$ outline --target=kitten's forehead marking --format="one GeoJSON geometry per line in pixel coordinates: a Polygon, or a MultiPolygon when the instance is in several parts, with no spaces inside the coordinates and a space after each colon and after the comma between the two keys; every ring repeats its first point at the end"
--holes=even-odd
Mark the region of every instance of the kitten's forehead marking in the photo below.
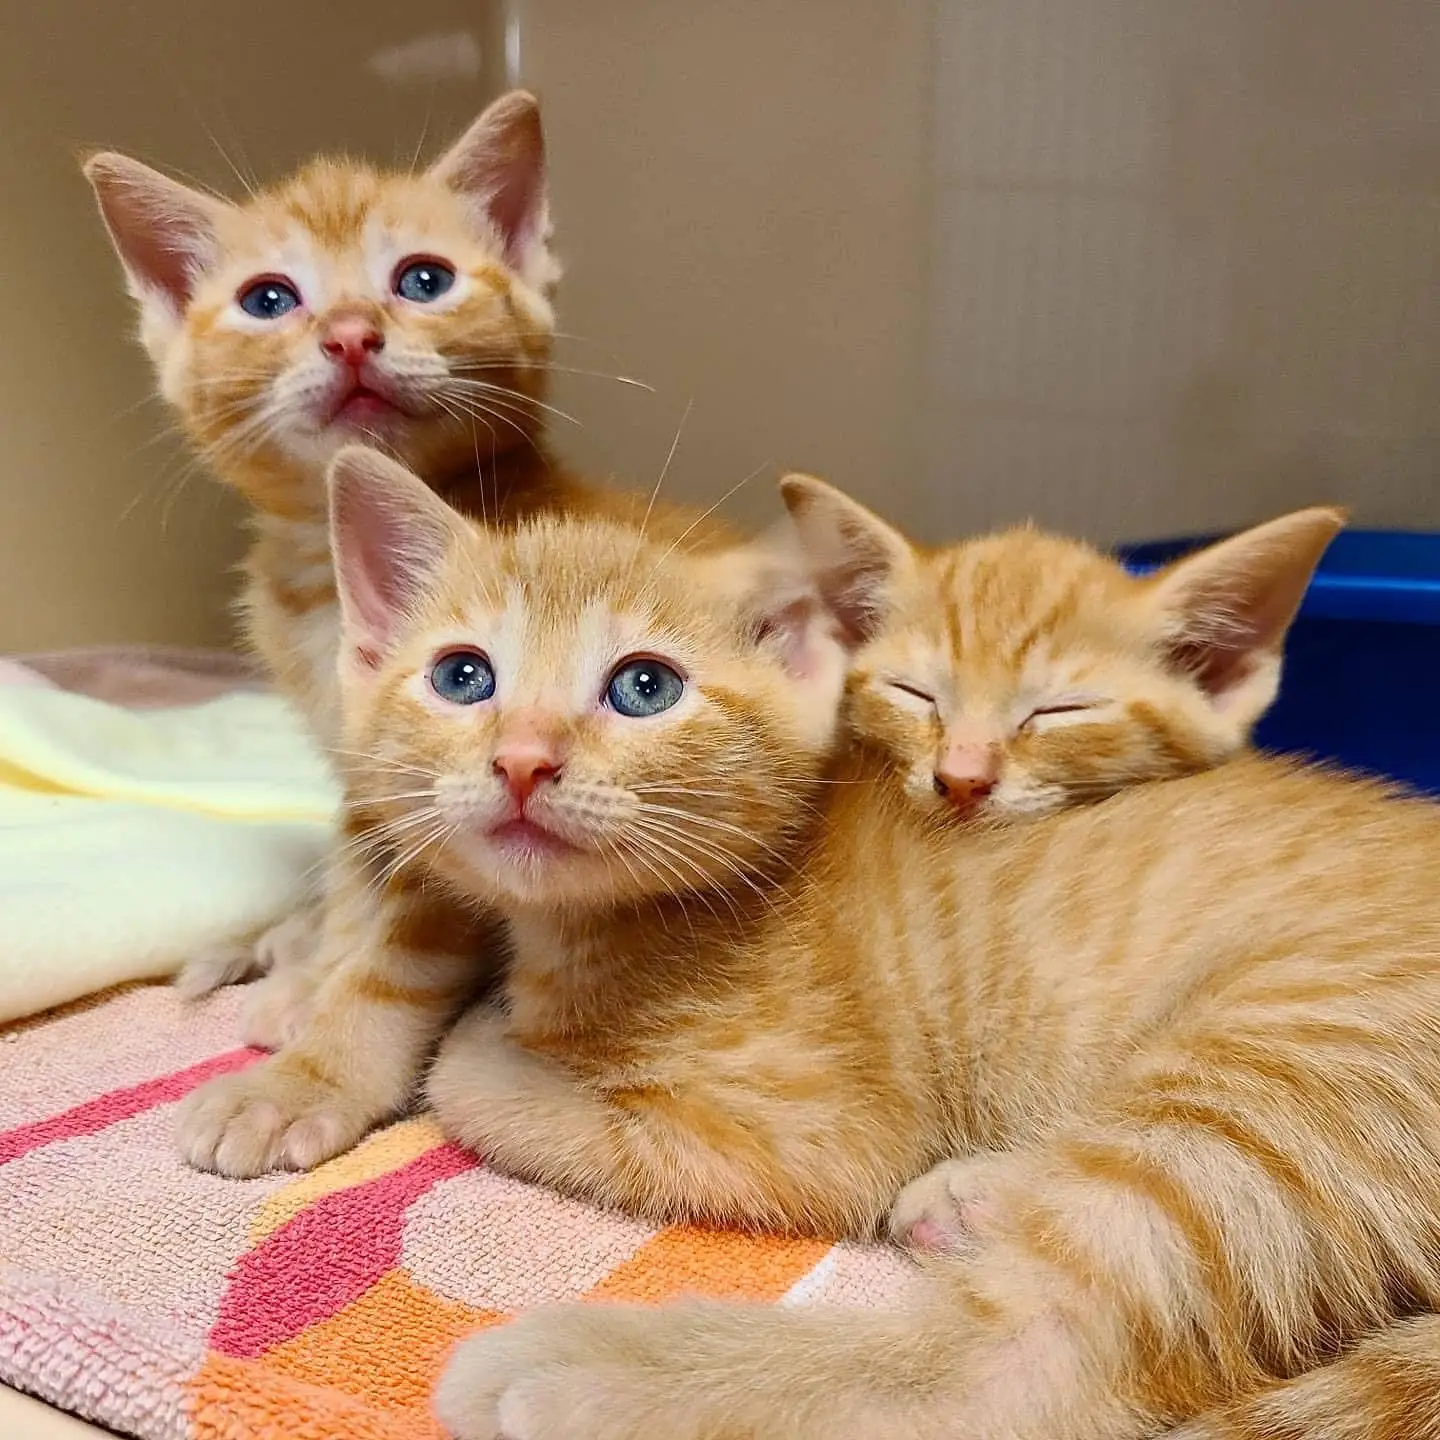
{"type": "Polygon", "coordinates": [[[507,704],[540,708],[568,714],[581,714],[593,709],[599,700],[612,667],[625,654],[644,645],[645,625],[639,617],[617,611],[603,599],[592,599],[575,610],[563,611],[549,606],[525,583],[512,580],[506,587],[504,605],[496,624],[492,661],[504,679],[501,689],[507,704]]]}

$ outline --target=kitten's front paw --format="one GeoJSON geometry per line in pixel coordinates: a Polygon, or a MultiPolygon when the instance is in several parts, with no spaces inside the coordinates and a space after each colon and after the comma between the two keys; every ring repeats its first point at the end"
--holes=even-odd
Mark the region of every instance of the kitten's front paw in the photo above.
{"type": "MultiPolygon", "coordinates": [[[[459,1440],[570,1440],[583,1434],[589,1440],[636,1440],[647,1431],[631,1397],[607,1396],[615,1381],[622,1380],[626,1360],[633,1366],[643,1355],[645,1338],[658,1319],[657,1312],[643,1307],[594,1304],[547,1307],[463,1341],[454,1351],[440,1379],[434,1398],[435,1412],[449,1434],[459,1440]]],[[[667,1440],[683,1440],[677,1431],[667,1434],[667,1440]]]]}
{"type": "Polygon", "coordinates": [[[933,1253],[958,1254],[970,1248],[988,1215],[988,1209],[1003,1170],[1009,1171],[1011,1156],[996,1152],[985,1152],[943,1162],[903,1188],[889,1214],[890,1237],[907,1248],[933,1253]]]}
{"type": "Polygon", "coordinates": [[[337,1088],[276,1059],[237,1074],[222,1076],[200,1087],[183,1102],[177,1121],[177,1144],[182,1157],[193,1167],[236,1178],[250,1178],[279,1169],[307,1170],[356,1144],[369,1126],[370,1116],[337,1088]]]}
{"type": "Polygon", "coordinates": [[[204,948],[184,963],[174,982],[185,999],[198,999],[222,987],[270,975],[274,971],[297,967],[310,957],[318,943],[321,911],[313,902],[258,934],[242,940],[223,942],[204,948]]]}

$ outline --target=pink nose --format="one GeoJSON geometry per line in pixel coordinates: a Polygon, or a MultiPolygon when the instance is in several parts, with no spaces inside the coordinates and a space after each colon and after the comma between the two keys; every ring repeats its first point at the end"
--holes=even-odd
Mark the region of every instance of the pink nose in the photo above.
{"type": "Polygon", "coordinates": [[[334,319],[327,324],[321,334],[320,347],[327,356],[339,363],[356,368],[363,364],[368,355],[378,352],[384,348],[384,337],[379,328],[371,321],[361,317],[347,316],[334,319]]]}
{"type": "Polygon", "coordinates": [[[967,809],[977,804],[992,792],[998,779],[999,758],[994,747],[975,745],[955,745],[948,749],[934,773],[936,791],[961,809],[967,809]]]}
{"type": "Polygon", "coordinates": [[[542,782],[558,780],[561,770],[561,761],[549,749],[531,745],[514,745],[498,752],[493,759],[493,771],[504,780],[511,795],[522,807],[542,782]]]}

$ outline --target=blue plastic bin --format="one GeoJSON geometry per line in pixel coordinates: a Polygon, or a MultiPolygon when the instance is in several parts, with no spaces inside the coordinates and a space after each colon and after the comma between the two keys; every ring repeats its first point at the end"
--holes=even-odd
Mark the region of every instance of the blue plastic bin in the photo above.
{"type": "MultiPolygon", "coordinates": [[[[1352,768],[1388,775],[1421,789],[1440,793],[1440,534],[1375,531],[1341,532],[1324,556],[1290,635],[1279,699],[1258,728],[1257,741],[1266,748],[1330,758],[1352,768]]],[[[1197,537],[1124,546],[1118,554],[1135,571],[1146,571],[1221,537],[1197,537]]]]}

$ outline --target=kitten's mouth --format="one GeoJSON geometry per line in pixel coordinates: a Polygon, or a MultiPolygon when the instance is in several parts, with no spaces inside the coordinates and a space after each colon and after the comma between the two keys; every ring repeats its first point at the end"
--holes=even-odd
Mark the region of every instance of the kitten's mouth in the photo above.
{"type": "Polygon", "coordinates": [[[558,858],[579,853],[577,847],[536,822],[522,816],[505,822],[491,829],[488,835],[490,842],[511,860],[532,861],[558,858]]]}
{"type": "Polygon", "coordinates": [[[341,398],[331,414],[329,423],[353,425],[362,428],[370,428],[389,419],[399,418],[403,413],[396,404],[378,392],[363,385],[357,385],[341,398]]]}
{"type": "Polygon", "coordinates": [[[357,375],[352,377],[351,383],[332,400],[325,423],[365,430],[373,430],[406,418],[409,412],[385,386],[370,379],[362,379],[357,375]]]}

